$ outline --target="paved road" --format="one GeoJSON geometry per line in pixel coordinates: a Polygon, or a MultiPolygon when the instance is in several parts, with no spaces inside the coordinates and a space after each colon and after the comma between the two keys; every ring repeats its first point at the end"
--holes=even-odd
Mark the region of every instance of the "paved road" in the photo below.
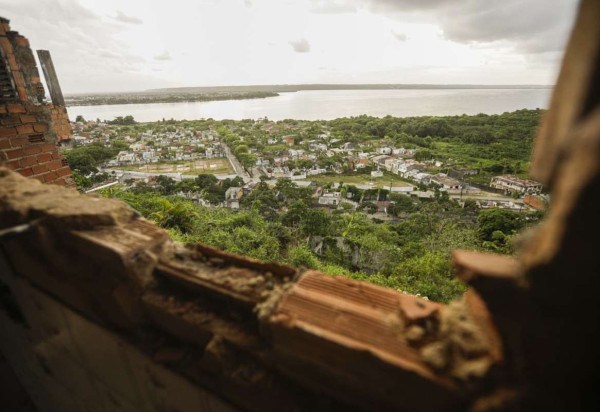
{"type": "Polygon", "coordinates": [[[234,170],[235,174],[241,177],[246,181],[246,180],[251,178],[249,174],[245,170],[227,145],[223,142],[221,142],[225,154],[231,165],[234,170]]]}

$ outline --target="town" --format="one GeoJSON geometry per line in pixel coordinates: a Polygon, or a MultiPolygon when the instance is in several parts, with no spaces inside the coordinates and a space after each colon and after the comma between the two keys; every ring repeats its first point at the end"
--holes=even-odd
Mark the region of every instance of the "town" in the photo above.
{"type": "Polygon", "coordinates": [[[213,121],[137,123],[129,116],[111,122],[78,120],[72,123],[73,137],[67,146],[74,148],[101,146],[120,149],[110,158],[94,163],[96,170],[87,169],[85,191],[94,191],[117,184],[131,187],[142,182],[147,185],[156,185],[160,175],[178,182],[187,179],[194,179],[201,174],[210,174],[221,180],[238,178],[239,186],[228,187],[217,202],[210,202],[199,193],[183,192],[178,194],[202,204],[239,209],[241,197],[250,194],[259,182],[264,181],[272,187],[280,179],[288,179],[299,187],[311,189],[314,207],[333,209],[359,209],[367,201],[374,216],[390,218],[389,208],[395,202],[390,195],[399,194],[428,200],[441,193],[463,205],[468,201],[480,208],[500,208],[514,210],[543,209],[548,200],[542,193],[541,184],[513,174],[493,175],[485,185],[471,179],[481,173],[479,169],[459,167],[450,159],[438,159],[415,144],[397,145],[390,139],[349,139],[326,124],[299,121],[277,122],[261,119],[256,121],[220,122],[213,121]]]}

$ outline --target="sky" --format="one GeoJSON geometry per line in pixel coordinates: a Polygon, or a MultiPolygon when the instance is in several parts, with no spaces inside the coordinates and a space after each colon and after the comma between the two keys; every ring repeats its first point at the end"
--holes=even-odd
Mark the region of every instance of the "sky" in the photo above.
{"type": "Polygon", "coordinates": [[[12,28],[29,38],[32,48],[50,50],[64,93],[135,91],[162,87],[323,83],[511,84],[554,85],[577,6],[577,0],[192,0],[0,0],[0,16],[10,19],[12,28]]]}

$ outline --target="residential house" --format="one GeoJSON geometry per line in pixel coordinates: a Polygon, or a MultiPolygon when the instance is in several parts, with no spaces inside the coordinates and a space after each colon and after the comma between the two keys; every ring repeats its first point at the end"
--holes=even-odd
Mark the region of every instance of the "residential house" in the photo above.
{"type": "Polygon", "coordinates": [[[438,185],[442,188],[447,190],[450,189],[460,189],[461,185],[460,181],[449,177],[445,174],[440,173],[435,175],[430,178],[430,182],[438,185]]]}
{"type": "Polygon", "coordinates": [[[329,206],[335,206],[337,207],[340,203],[341,197],[341,193],[339,192],[326,192],[322,194],[321,195],[318,200],[318,204],[320,205],[329,206]]]}
{"type": "Polygon", "coordinates": [[[387,159],[391,159],[390,156],[384,155],[377,155],[379,156],[375,156],[371,159],[374,165],[378,166],[385,167],[387,159]]]}
{"type": "Polygon", "coordinates": [[[424,167],[422,163],[416,161],[411,159],[403,161],[401,164],[398,165],[397,174],[403,177],[410,171],[415,170],[421,171],[424,167]]]}
{"type": "Polygon", "coordinates": [[[501,176],[496,176],[491,179],[490,187],[500,189],[508,193],[519,193],[534,194],[542,192],[542,184],[531,180],[523,179],[513,175],[505,175],[501,176]]]}
{"type": "Polygon", "coordinates": [[[225,203],[227,208],[234,209],[239,209],[239,200],[243,197],[244,193],[244,189],[241,187],[231,187],[226,190],[225,195],[225,203]]]}
{"type": "Polygon", "coordinates": [[[289,135],[287,136],[283,136],[282,141],[289,146],[293,146],[295,144],[295,140],[294,136],[289,135]]]}

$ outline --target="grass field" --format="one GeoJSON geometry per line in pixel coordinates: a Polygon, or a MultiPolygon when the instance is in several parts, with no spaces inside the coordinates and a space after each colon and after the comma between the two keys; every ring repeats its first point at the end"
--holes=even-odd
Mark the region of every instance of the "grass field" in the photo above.
{"type": "Polygon", "coordinates": [[[384,176],[379,178],[373,178],[369,175],[327,175],[309,176],[306,180],[314,181],[320,184],[335,183],[343,182],[344,184],[357,185],[363,185],[373,183],[373,187],[389,187],[391,182],[392,187],[400,187],[411,186],[412,184],[403,180],[399,176],[388,173],[384,173],[384,176]]]}
{"type": "Polygon", "coordinates": [[[121,170],[126,170],[151,173],[179,173],[191,175],[198,174],[206,174],[225,175],[232,174],[235,172],[226,158],[214,158],[193,161],[164,163],[159,163],[144,165],[120,166],[115,168],[121,170]]]}

